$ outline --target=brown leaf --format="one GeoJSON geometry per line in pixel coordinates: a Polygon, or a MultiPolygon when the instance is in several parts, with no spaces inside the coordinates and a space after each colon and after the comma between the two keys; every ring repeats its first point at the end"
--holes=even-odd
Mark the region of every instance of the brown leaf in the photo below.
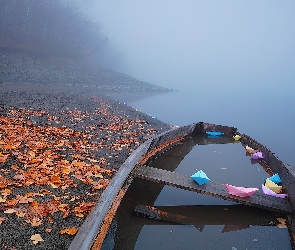
{"type": "Polygon", "coordinates": [[[11,168],[14,170],[18,170],[20,168],[16,165],[11,165],[11,168]]]}
{"type": "Polygon", "coordinates": [[[17,212],[15,209],[8,209],[4,211],[4,213],[9,214],[11,214],[17,212]]]}
{"type": "Polygon", "coordinates": [[[38,244],[38,242],[43,242],[44,241],[41,236],[40,234],[35,234],[33,235],[32,235],[30,239],[31,239],[34,245],[38,244]]]}
{"type": "Polygon", "coordinates": [[[0,217],[0,225],[7,219],[0,217]]]}
{"type": "Polygon", "coordinates": [[[2,203],[6,202],[6,198],[4,198],[0,197],[0,203],[2,203]]]}
{"type": "Polygon", "coordinates": [[[30,222],[33,227],[40,226],[42,224],[42,220],[36,217],[33,217],[33,218],[30,222]]]}
{"type": "Polygon", "coordinates": [[[16,199],[20,200],[18,202],[21,204],[27,204],[34,201],[34,199],[33,198],[29,198],[18,195],[17,194],[16,199]]]}

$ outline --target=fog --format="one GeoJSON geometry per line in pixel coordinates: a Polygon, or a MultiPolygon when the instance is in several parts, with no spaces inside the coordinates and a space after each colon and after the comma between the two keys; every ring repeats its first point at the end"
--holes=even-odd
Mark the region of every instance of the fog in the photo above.
{"type": "Polygon", "coordinates": [[[109,46],[116,51],[117,56],[112,58],[109,65],[116,70],[130,75],[138,79],[162,86],[177,89],[190,88],[194,86],[200,86],[209,90],[220,86],[228,89],[239,87],[239,90],[246,90],[250,88],[268,88],[279,83],[281,88],[285,89],[292,86],[295,74],[294,68],[295,20],[294,10],[295,2],[291,0],[283,1],[266,0],[256,1],[198,1],[194,0],[180,1],[163,0],[159,1],[139,1],[131,0],[119,1],[109,0],[107,1],[88,1],[85,7],[94,19],[101,24],[101,28],[109,39],[109,46]]]}

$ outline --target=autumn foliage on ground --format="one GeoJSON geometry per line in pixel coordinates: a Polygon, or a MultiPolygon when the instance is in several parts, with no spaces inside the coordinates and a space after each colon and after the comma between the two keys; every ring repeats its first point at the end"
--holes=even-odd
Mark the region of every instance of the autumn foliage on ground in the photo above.
{"type": "MultiPolygon", "coordinates": [[[[45,110],[18,109],[10,107],[6,115],[0,116],[0,224],[4,224],[13,217],[18,219],[22,225],[29,225],[37,228],[45,222],[48,226],[37,234],[32,235],[31,240],[33,244],[40,244],[43,240],[42,235],[51,233],[53,224],[59,222],[54,220],[54,215],[59,214],[61,218],[78,217],[84,219],[89,214],[118,168],[114,163],[119,154],[123,152],[128,156],[141,142],[143,137],[158,132],[152,128],[147,128],[147,122],[140,120],[130,120],[113,114],[107,104],[95,99],[98,108],[92,113],[75,109],[62,111],[58,114],[50,114],[45,110]],[[35,119],[42,119],[46,121],[42,126],[37,124],[35,119]],[[65,121],[71,124],[75,129],[65,126],[65,121]]],[[[59,230],[60,235],[75,235],[79,227],[67,227],[59,230]]]]}

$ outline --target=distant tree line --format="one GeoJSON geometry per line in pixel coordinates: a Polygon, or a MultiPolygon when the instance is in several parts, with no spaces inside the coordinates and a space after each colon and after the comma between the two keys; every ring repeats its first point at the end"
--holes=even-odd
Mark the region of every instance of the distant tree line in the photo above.
{"type": "Polygon", "coordinates": [[[59,53],[75,55],[90,55],[93,51],[101,49],[107,40],[100,32],[99,26],[93,22],[80,12],[74,1],[58,0],[0,0],[0,47],[36,51],[47,53],[59,53]]]}

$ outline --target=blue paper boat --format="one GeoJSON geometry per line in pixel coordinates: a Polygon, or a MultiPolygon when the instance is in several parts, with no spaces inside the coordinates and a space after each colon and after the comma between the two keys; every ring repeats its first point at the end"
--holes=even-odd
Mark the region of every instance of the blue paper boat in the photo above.
{"type": "Polygon", "coordinates": [[[201,170],[198,171],[190,177],[200,185],[202,185],[210,181],[210,180],[205,173],[201,170]]]}
{"type": "Polygon", "coordinates": [[[224,134],[224,132],[214,131],[210,131],[206,132],[207,135],[214,136],[219,136],[224,134]]]}
{"type": "Polygon", "coordinates": [[[222,136],[221,135],[217,135],[211,136],[213,135],[207,135],[207,138],[211,139],[212,138],[222,138],[222,136]]]}
{"type": "Polygon", "coordinates": [[[268,178],[270,180],[276,184],[278,184],[282,183],[281,179],[278,173],[268,178]]]}

